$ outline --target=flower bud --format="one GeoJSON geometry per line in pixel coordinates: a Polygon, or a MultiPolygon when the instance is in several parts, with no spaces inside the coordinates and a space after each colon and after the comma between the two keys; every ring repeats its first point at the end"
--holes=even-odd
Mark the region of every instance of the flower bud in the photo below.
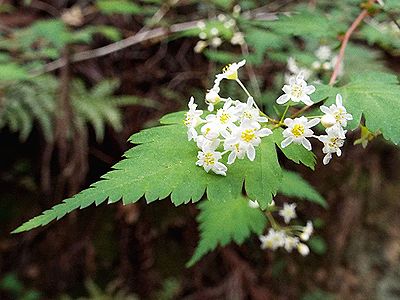
{"type": "Polygon", "coordinates": [[[308,255],[310,251],[308,246],[306,244],[300,243],[297,245],[297,249],[299,253],[303,256],[307,256],[308,255]]]}
{"type": "Polygon", "coordinates": [[[326,128],[327,128],[331,127],[336,124],[336,120],[334,116],[330,114],[325,114],[321,119],[321,124],[326,128]]]}

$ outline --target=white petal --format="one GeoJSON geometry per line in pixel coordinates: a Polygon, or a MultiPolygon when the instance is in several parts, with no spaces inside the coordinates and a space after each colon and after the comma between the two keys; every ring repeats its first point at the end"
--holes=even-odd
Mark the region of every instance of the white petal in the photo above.
{"type": "Polygon", "coordinates": [[[315,118],[311,119],[311,120],[307,122],[307,126],[310,127],[312,127],[316,125],[320,122],[320,119],[318,118],[315,118]]]}
{"type": "Polygon", "coordinates": [[[233,151],[229,154],[227,164],[233,164],[235,162],[236,158],[236,153],[233,151]]]}
{"type": "Polygon", "coordinates": [[[285,95],[282,95],[275,101],[279,104],[283,104],[289,101],[290,97],[288,94],[283,94],[285,95]]]}
{"type": "Polygon", "coordinates": [[[281,142],[281,147],[284,148],[291,144],[293,141],[294,140],[290,137],[288,137],[281,142]]]}
{"type": "Polygon", "coordinates": [[[286,118],[284,121],[284,124],[289,127],[290,126],[293,124],[294,120],[290,118],[286,118]]]}
{"type": "Polygon", "coordinates": [[[283,92],[287,94],[290,94],[291,90],[291,87],[288,85],[284,85],[282,89],[283,92]]]}
{"type": "Polygon", "coordinates": [[[315,88],[313,85],[308,85],[310,86],[306,86],[304,89],[304,91],[307,95],[308,94],[314,93],[316,89],[315,88]]]}
{"type": "Polygon", "coordinates": [[[248,157],[250,161],[254,161],[255,157],[255,150],[254,146],[250,144],[247,150],[247,157],[248,157]]]}
{"type": "Polygon", "coordinates": [[[304,137],[301,141],[302,145],[308,150],[311,151],[312,149],[311,143],[305,138],[304,137]]]}
{"type": "Polygon", "coordinates": [[[305,95],[298,100],[300,100],[305,104],[309,106],[313,105],[314,103],[310,98],[308,95],[305,95]]]}
{"type": "Polygon", "coordinates": [[[329,163],[332,157],[331,153],[327,153],[324,157],[323,160],[323,164],[326,165],[329,163]]]}
{"type": "Polygon", "coordinates": [[[322,105],[321,107],[320,105],[320,110],[325,114],[331,114],[331,113],[330,109],[326,106],[322,105]]]}
{"type": "Polygon", "coordinates": [[[342,103],[342,96],[339,94],[337,94],[336,97],[336,105],[339,106],[343,106],[342,103]]]}
{"type": "Polygon", "coordinates": [[[258,133],[260,137],[264,137],[269,135],[273,133],[272,130],[271,130],[267,128],[264,128],[260,130],[259,129],[258,133]]]}

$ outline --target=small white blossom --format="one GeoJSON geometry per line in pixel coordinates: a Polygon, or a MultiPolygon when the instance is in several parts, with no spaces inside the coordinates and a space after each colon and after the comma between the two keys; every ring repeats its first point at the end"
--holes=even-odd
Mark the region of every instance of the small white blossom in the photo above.
{"type": "Polygon", "coordinates": [[[204,32],[200,32],[199,34],[199,38],[203,40],[207,39],[207,34],[204,32]]]}
{"type": "Polygon", "coordinates": [[[317,118],[308,121],[306,117],[302,116],[303,117],[293,119],[287,118],[284,120],[284,124],[288,127],[282,133],[285,139],[281,142],[281,147],[284,148],[292,143],[302,144],[307,150],[311,151],[312,147],[310,142],[306,138],[312,137],[314,133],[310,128],[318,124],[320,120],[317,118]]]}
{"type": "Polygon", "coordinates": [[[227,18],[226,15],[222,14],[219,14],[217,17],[218,21],[222,22],[226,21],[227,18]]]}
{"type": "Polygon", "coordinates": [[[261,248],[264,249],[270,249],[275,250],[279,248],[279,247],[283,247],[285,243],[285,237],[286,237],[284,233],[280,231],[275,231],[275,230],[271,228],[268,233],[267,235],[263,235],[259,236],[259,238],[261,242],[261,248]]]}
{"type": "Polygon", "coordinates": [[[195,46],[194,49],[195,52],[197,53],[201,53],[208,45],[209,44],[205,41],[198,41],[195,46]]]}
{"type": "Polygon", "coordinates": [[[184,123],[188,128],[188,133],[187,131],[189,141],[196,138],[197,137],[197,133],[195,129],[198,125],[204,122],[204,120],[202,120],[200,116],[204,113],[202,110],[197,110],[197,104],[194,103],[194,99],[192,96],[188,104],[189,110],[185,115],[185,118],[184,123]]]}
{"type": "Polygon", "coordinates": [[[302,102],[307,105],[312,105],[313,101],[311,100],[309,95],[315,91],[315,87],[311,85],[307,85],[307,83],[304,79],[304,75],[301,73],[295,77],[291,77],[289,81],[289,85],[285,85],[282,89],[285,94],[280,96],[276,101],[279,104],[284,104],[290,100],[294,102],[302,102]]]}
{"type": "Polygon", "coordinates": [[[308,255],[310,251],[308,246],[307,245],[303,243],[300,243],[297,245],[297,249],[299,253],[303,256],[307,256],[308,255]]]}
{"type": "Polygon", "coordinates": [[[221,38],[217,37],[213,37],[215,38],[212,38],[211,42],[211,46],[213,46],[215,48],[219,47],[222,43],[222,42],[221,38]]]}
{"type": "Polygon", "coordinates": [[[234,19],[230,19],[225,22],[224,23],[224,27],[228,29],[234,27],[236,25],[236,21],[234,19]]]}
{"type": "Polygon", "coordinates": [[[268,118],[260,116],[260,110],[254,107],[255,103],[253,98],[249,97],[246,103],[240,102],[237,105],[237,113],[241,121],[247,119],[252,122],[250,123],[254,126],[257,126],[256,123],[263,123],[268,122],[268,118]]]}
{"type": "Polygon", "coordinates": [[[226,138],[224,145],[224,150],[231,150],[230,159],[228,157],[228,164],[231,160],[232,164],[235,161],[236,157],[240,159],[244,157],[245,152],[247,156],[252,162],[255,158],[255,147],[261,143],[261,138],[272,134],[271,130],[267,128],[260,129],[260,126],[257,122],[257,126],[248,119],[244,119],[240,126],[232,129],[232,133],[228,136],[226,138]]]}
{"type": "Polygon", "coordinates": [[[232,45],[243,45],[245,43],[244,34],[241,32],[235,32],[232,37],[230,42],[231,42],[232,45]]]}
{"type": "Polygon", "coordinates": [[[323,45],[324,46],[320,46],[315,52],[315,56],[321,61],[326,61],[330,59],[332,55],[332,52],[329,46],[323,45]]]}
{"type": "Polygon", "coordinates": [[[229,135],[227,128],[231,128],[235,127],[234,122],[238,120],[238,118],[236,115],[236,107],[232,105],[234,103],[230,100],[225,102],[223,107],[217,110],[216,114],[211,114],[206,117],[207,124],[205,126],[209,127],[211,131],[220,133],[224,135],[229,135]]]}
{"type": "Polygon", "coordinates": [[[342,153],[340,147],[342,147],[344,143],[344,140],[346,131],[343,130],[341,126],[336,125],[332,127],[331,127],[326,130],[327,134],[328,135],[319,136],[318,138],[324,145],[323,149],[322,150],[324,154],[326,154],[323,160],[324,165],[328,164],[330,161],[332,157],[332,153],[336,153],[338,157],[340,157],[342,153]]]}
{"type": "Polygon", "coordinates": [[[249,200],[248,202],[248,206],[251,208],[258,208],[260,207],[258,201],[256,200],[249,200]]]}
{"type": "Polygon", "coordinates": [[[301,240],[306,241],[308,241],[314,230],[313,225],[311,221],[308,221],[306,225],[303,229],[303,231],[300,236],[301,240]]]}
{"type": "Polygon", "coordinates": [[[286,251],[290,252],[295,248],[296,248],[299,242],[299,239],[297,237],[287,236],[285,238],[285,242],[284,247],[286,251]]]}
{"type": "Polygon", "coordinates": [[[219,31],[216,27],[212,27],[210,31],[211,35],[215,36],[218,35],[219,31]]]}
{"type": "Polygon", "coordinates": [[[346,127],[347,125],[347,121],[352,120],[353,118],[351,114],[347,113],[346,109],[343,105],[342,101],[342,97],[339,93],[336,96],[336,104],[337,105],[333,104],[329,107],[325,106],[324,105],[320,107],[321,111],[326,115],[330,115],[331,116],[335,119],[335,123],[341,125],[339,126],[346,127]]]}
{"type": "Polygon", "coordinates": [[[198,160],[195,165],[202,166],[207,173],[211,170],[215,173],[221,175],[226,176],[227,167],[222,163],[218,161],[223,157],[221,153],[212,148],[204,148],[198,152],[198,157],[197,155],[198,160]]]}
{"type": "Polygon", "coordinates": [[[205,97],[205,101],[208,105],[208,109],[209,111],[213,111],[214,109],[214,105],[215,105],[222,101],[226,101],[226,99],[221,98],[218,93],[219,93],[219,89],[220,90],[218,86],[215,86],[207,92],[205,97]]]}
{"type": "Polygon", "coordinates": [[[223,73],[217,75],[217,80],[221,81],[223,79],[233,80],[237,80],[238,78],[238,69],[246,64],[246,60],[243,60],[237,63],[233,63],[228,65],[223,68],[223,73]]]}
{"type": "MultiPolygon", "coordinates": [[[[293,57],[289,57],[287,63],[287,68],[290,73],[295,76],[296,76],[302,73],[303,75],[303,79],[306,80],[312,75],[312,71],[306,68],[302,68],[298,66],[298,65],[293,57]]],[[[285,74],[285,81],[288,82],[289,82],[291,77],[290,74],[285,74]]]]}
{"type": "Polygon", "coordinates": [[[293,219],[297,217],[295,209],[296,208],[296,204],[294,203],[290,204],[284,203],[284,204],[283,208],[279,211],[279,215],[283,217],[284,218],[284,222],[287,224],[293,219]]]}
{"type": "Polygon", "coordinates": [[[204,30],[206,27],[206,23],[203,21],[198,21],[196,24],[196,25],[199,29],[204,30]]]}

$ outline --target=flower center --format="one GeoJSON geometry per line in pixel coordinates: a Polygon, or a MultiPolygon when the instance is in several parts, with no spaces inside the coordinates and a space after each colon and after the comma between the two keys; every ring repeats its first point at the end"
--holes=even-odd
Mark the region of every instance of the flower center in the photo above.
{"type": "Polygon", "coordinates": [[[204,163],[207,165],[214,165],[215,163],[215,159],[213,153],[207,152],[206,154],[205,152],[204,159],[204,163]]]}
{"type": "Polygon", "coordinates": [[[241,135],[241,139],[246,142],[248,143],[255,138],[255,136],[254,129],[247,129],[243,131],[241,135]]]}
{"type": "Polygon", "coordinates": [[[297,98],[301,97],[303,93],[303,91],[301,87],[302,86],[300,86],[296,84],[292,86],[292,95],[297,98]]]}
{"type": "Polygon", "coordinates": [[[291,131],[292,133],[295,137],[299,137],[303,135],[304,135],[305,129],[303,125],[301,124],[295,124],[292,129],[291,131]]]}
{"type": "Polygon", "coordinates": [[[220,118],[220,122],[223,124],[227,123],[231,117],[230,114],[224,113],[222,114],[221,114],[220,118]]]}
{"type": "Polygon", "coordinates": [[[223,73],[227,73],[226,76],[227,79],[232,80],[236,80],[238,77],[238,73],[237,71],[233,71],[231,68],[232,64],[229,64],[223,68],[223,73]]]}
{"type": "Polygon", "coordinates": [[[252,120],[253,118],[252,114],[250,112],[246,111],[243,113],[243,118],[249,119],[252,120]]]}
{"type": "Polygon", "coordinates": [[[183,122],[185,126],[191,126],[193,120],[192,116],[187,113],[186,112],[186,117],[184,121],[183,122]]]}

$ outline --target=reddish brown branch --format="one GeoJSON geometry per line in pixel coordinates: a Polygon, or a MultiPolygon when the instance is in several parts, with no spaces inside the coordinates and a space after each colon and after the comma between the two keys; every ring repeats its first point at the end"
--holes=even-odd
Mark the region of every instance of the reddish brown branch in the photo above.
{"type": "MultiPolygon", "coordinates": [[[[329,84],[329,85],[333,85],[335,82],[339,72],[340,66],[343,60],[345,52],[346,47],[351,36],[354,31],[359,25],[366,16],[368,16],[368,9],[366,8],[361,11],[361,12],[348,29],[345,34],[341,45],[337,61],[335,65],[334,70],[330,79],[329,84]]],[[[375,0],[373,0],[368,2],[371,4],[375,2],[375,0]]]]}

